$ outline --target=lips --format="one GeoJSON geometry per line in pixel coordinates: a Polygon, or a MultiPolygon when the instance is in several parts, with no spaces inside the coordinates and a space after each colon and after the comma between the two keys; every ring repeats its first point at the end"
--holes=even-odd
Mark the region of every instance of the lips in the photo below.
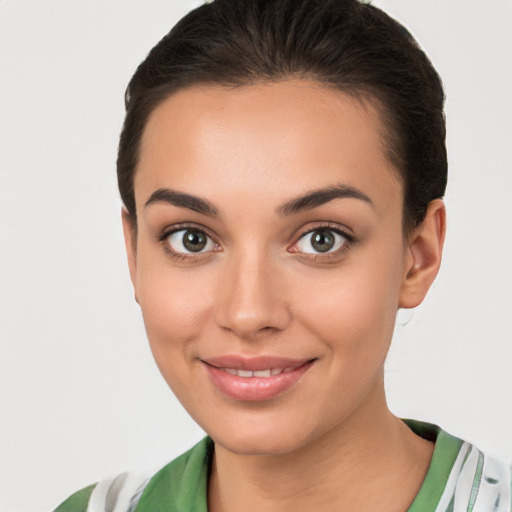
{"type": "Polygon", "coordinates": [[[246,358],[232,355],[201,360],[214,386],[225,395],[232,399],[242,401],[260,401],[269,400],[283,393],[298,383],[306,372],[312,367],[315,359],[295,359],[272,357],[266,357],[246,358]]]}

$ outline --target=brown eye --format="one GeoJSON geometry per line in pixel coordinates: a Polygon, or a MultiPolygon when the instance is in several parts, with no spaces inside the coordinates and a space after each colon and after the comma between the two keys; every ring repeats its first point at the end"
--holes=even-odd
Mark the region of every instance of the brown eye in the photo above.
{"type": "Polygon", "coordinates": [[[323,253],[332,252],[338,250],[348,241],[347,238],[340,233],[330,229],[318,229],[307,233],[301,237],[297,244],[297,248],[300,252],[312,254],[317,253],[323,253]]]}
{"type": "Polygon", "coordinates": [[[335,238],[332,232],[324,230],[316,231],[311,235],[311,245],[319,252],[326,252],[332,249],[335,243],[335,238]]]}
{"type": "Polygon", "coordinates": [[[192,252],[200,252],[206,246],[207,242],[207,236],[200,232],[186,231],[183,237],[183,244],[185,248],[192,252]]]}
{"type": "Polygon", "coordinates": [[[167,238],[167,242],[173,252],[180,253],[197,253],[210,251],[214,249],[214,244],[210,237],[209,237],[203,232],[198,230],[188,229],[186,230],[181,230],[171,233],[167,238]]]}

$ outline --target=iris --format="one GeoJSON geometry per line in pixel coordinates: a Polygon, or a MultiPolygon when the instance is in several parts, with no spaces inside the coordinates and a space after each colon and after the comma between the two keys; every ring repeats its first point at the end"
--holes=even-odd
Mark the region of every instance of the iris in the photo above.
{"type": "Polygon", "coordinates": [[[334,234],[330,231],[326,230],[317,230],[312,233],[311,238],[311,245],[319,252],[326,252],[332,249],[335,243],[335,238],[334,234]]]}
{"type": "Polygon", "coordinates": [[[207,243],[207,236],[203,233],[196,231],[190,231],[188,230],[184,233],[182,242],[184,247],[188,250],[192,252],[198,252],[204,249],[207,243]]]}

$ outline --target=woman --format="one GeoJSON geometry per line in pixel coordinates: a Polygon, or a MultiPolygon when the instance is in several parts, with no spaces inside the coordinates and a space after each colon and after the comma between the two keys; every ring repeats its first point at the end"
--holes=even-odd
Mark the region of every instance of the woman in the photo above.
{"type": "Polygon", "coordinates": [[[388,409],[384,392],[383,369],[398,309],[420,305],[439,270],[445,233],[444,195],[447,171],[442,86],[436,71],[405,29],[378,9],[352,0],[318,2],[219,0],[190,12],[151,52],[130,81],[126,97],[127,112],[118,152],[118,182],[124,204],[123,223],[131,277],[155,360],[171,389],[209,437],[148,480],[136,481],[124,475],[76,493],[56,510],[211,510],[379,510],[442,511],[510,509],[510,472],[507,466],[432,425],[398,419],[388,409]]]}

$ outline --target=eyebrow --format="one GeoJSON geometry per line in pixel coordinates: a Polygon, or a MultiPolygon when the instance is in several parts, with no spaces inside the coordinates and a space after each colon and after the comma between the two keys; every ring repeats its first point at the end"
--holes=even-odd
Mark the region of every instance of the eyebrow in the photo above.
{"type": "Polygon", "coordinates": [[[372,200],[365,194],[355,187],[339,184],[308,192],[304,195],[300,196],[289,201],[277,209],[278,213],[283,216],[288,216],[316,208],[335,199],[342,198],[352,198],[364,201],[374,207],[372,200]]]}
{"type": "Polygon", "coordinates": [[[166,203],[175,206],[188,209],[204,215],[216,218],[220,216],[217,208],[207,200],[188,194],[174,190],[164,188],[154,191],[145,203],[145,207],[158,203],[166,203]]]}
{"type": "MultiPolygon", "coordinates": [[[[354,187],[339,184],[312,191],[286,202],[275,210],[282,216],[288,216],[316,208],[335,199],[344,198],[353,198],[361,200],[368,203],[373,207],[373,201],[365,194],[354,187]]],[[[207,216],[216,218],[220,217],[219,211],[212,203],[205,199],[185,193],[165,188],[161,188],[153,192],[145,204],[145,207],[159,203],[165,203],[190,210],[207,216]]]]}

